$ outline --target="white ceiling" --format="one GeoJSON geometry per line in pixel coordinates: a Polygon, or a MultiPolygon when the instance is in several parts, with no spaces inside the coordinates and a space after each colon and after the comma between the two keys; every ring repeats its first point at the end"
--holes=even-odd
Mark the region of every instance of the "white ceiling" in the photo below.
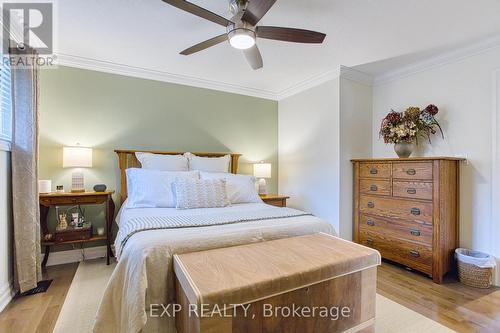
{"type": "MultiPolygon", "coordinates": [[[[425,49],[442,49],[500,32],[500,0],[278,0],[259,24],[309,29],[326,33],[327,37],[322,45],[304,45],[259,39],[258,44],[264,59],[264,68],[256,71],[249,67],[240,51],[234,49],[224,43],[190,56],[183,56],[178,54],[182,49],[225,32],[223,27],[179,10],[158,0],[58,0],[57,5],[57,54],[72,56],[171,74],[177,77],[188,77],[230,86],[241,87],[276,95],[293,86],[329,71],[336,70],[340,65],[354,66],[413,53],[425,54],[425,49]]],[[[227,0],[192,0],[196,4],[229,18],[227,0]]]]}

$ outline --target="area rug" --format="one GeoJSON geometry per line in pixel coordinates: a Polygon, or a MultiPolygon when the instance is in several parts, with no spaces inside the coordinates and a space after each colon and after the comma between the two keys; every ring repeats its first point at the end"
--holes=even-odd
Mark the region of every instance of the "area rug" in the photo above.
{"type": "MultiPolygon", "coordinates": [[[[81,262],[78,268],[65,300],[54,329],[54,333],[65,333],[69,332],[88,333],[92,332],[92,327],[99,303],[107,283],[115,266],[115,262],[107,267],[102,259],[81,262]]],[[[376,333],[448,333],[454,331],[430,319],[387,298],[377,294],[376,303],[376,333]]]]}

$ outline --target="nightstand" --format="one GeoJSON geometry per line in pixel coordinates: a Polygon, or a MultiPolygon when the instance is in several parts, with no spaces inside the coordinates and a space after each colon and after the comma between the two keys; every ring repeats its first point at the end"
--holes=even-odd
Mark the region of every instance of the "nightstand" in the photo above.
{"type": "Polygon", "coordinates": [[[289,200],[289,196],[279,195],[270,194],[266,195],[262,195],[260,196],[264,203],[275,206],[280,207],[286,207],[286,202],[288,198],[289,200]]]}
{"type": "Polygon", "coordinates": [[[40,219],[42,234],[42,244],[45,248],[45,254],[42,263],[42,267],[45,267],[49,256],[51,246],[61,244],[65,244],[84,243],[102,240],[106,240],[107,250],[107,264],[109,265],[111,256],[113,256],[111,249],[112,227],[112,223],[114,215],[115,205],[112,198],[113,191],[106,191],[104,192],[56,193],[39,194],[40,214],[40,219]],[[53,233],[49,232],[47,219],[49,210],[51,206],[95,205],[98,204],[104,204],[105,208],[105,212],[106,226],[104,235],[92,235],[85,239],[81,239],[61,241],[57,241],[53,233]],[[52,239],[46,241],[44,236],[52,234],[52,239]]]}

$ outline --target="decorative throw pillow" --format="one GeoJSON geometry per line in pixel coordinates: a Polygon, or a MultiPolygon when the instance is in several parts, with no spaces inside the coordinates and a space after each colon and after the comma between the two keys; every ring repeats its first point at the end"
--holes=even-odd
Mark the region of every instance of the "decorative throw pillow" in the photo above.
{"type": "Polygon", "coordinates": [[[171,208],[175,207],[176,203],[173,191],[172,186],[176,179],[199,179],[199,171],[188,171],[176,172],[152,170],[137,168],[130,168],[126,170],[127,184],[127,208],[153,208],[158,207],[167,208],[171,208]]]}
{"type": "Polygon", "coordinates": [[[227,173],[229,170],[230,159],[230,155],[226,155],[222,157],[202,157],[194,155],[191,153],[185,153],[184,156],[188,158],[189,162],[189,170],[195,170],[208,172],[227,173]]]}
{"type": "Polygon", "coordinates": [[[204,180],[183,179],[177,178],[174,184],[175,193],[177,202],[176,207],[178,209],[210,208],[221,207],[229,206],[229,201],[227,197],[226,186],[226,181],[222,179],[204,180]]]}
{"type": "Polygon", "coordinates": [[[147,169],[163,171],[189,171],[188,161],[187,157],[182,155],[167,155],[150,153],[146,153],[136,152],[135,154],[141,165],[143,169],[147,169]]]}
{"type": "Polygon", "coordinates": [[[250,175],[246,175],[226,173],[216,173],[200,172],[201,179],[225,179],[226,181],[227,196],[231,204],[244,203],[260,203],[263,201],[258,194],[255,186],[256,180],[255,176],[250,175]]]}

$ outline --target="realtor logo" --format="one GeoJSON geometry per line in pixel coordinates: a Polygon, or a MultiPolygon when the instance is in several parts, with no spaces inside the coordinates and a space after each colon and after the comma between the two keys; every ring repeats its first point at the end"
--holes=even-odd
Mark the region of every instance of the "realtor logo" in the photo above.
{"type": "Polygon", "coordinates": [[[53,2],[16,3],[4,2],[2,5],[3,41],[3,54],[18,55],[28,54],[29,47],[33,49],[40,55],[48,55],[53,53],[53,2]]]}

